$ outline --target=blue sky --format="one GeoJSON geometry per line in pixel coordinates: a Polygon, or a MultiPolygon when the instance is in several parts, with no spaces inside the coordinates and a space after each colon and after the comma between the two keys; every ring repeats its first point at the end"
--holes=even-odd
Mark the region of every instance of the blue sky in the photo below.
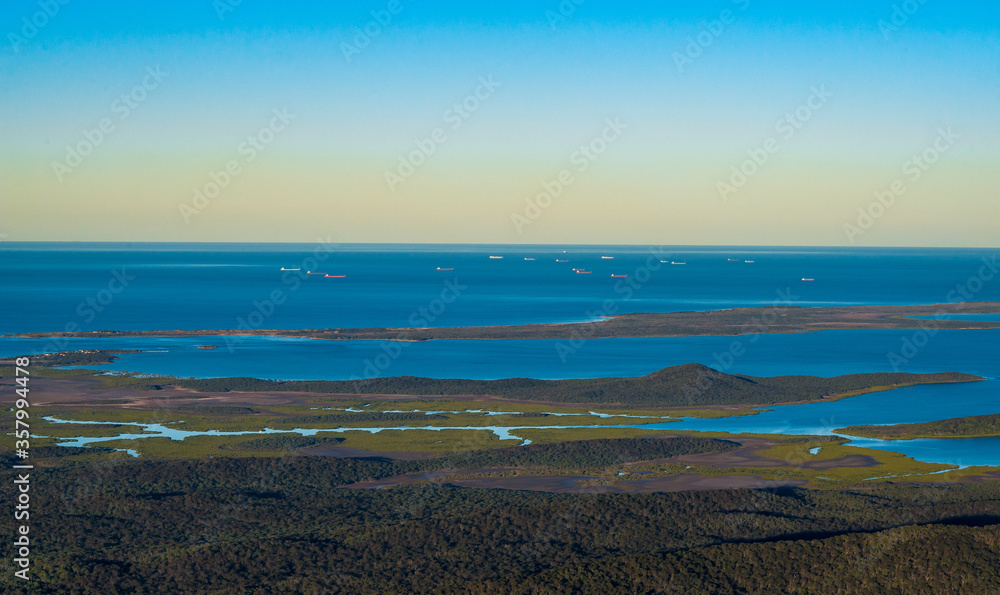
{"type": "Polygon", "coordinates": [[[996,245],[1000,154],[1000,11],[996,4],[927,2],[799,3],[753,1],[630,3],[597,1],[464,3],[390,2],[321,3],[206,0],[157,4],[55,1],[59,11],[42,17],[39,2],[6,2],[1,10],[0,89],[0,231],[13,240],[297,241],[331,233],[344,241],[570,243],[905,245],[996,245]],[[628,126],[584,172],[572,160],[579,147],[596,141],[611,118],[628,126]],[[275,109],[294,116],[250,163],[239,147],[271,123],[275,109]],[[446,119],[449,108],[475,94],[483,77],[499,84],[455,129],[446,119]],[[166,74],[123,118],[117,99],[141,85],[150,67],[166,74]],[[115,127],[67,173],[68,155],[107,117],[115,127]],[[400,165],[439,129],[448,136],[399,183],[400,165]],[[240,171],[201,209],[192,202],[234,160],[240,171]],[[777,131],[776,122],[811,102],[816,106],[788,139],[777,131]],[[563,171],[574,180],[540,209],[530,206],[563,171]],[[874,195],[898,181],[905,190],[890,207],[872,211],[874,195]],[[935,160],[918,178],[905,172],[913,157],[931,149],[935,160]],[[778,143],[763,165],[745,163],[772,138],[778,143]],[[364,47],[344,53],[365,27],[377,32],[364,47]],[[385,26],[374,27],[372,11],[398,9],[385,26]],[[740,187],[733,186],[734,168],[754,171],[740,187]],[[24,18],[45,24],[25,35],[24,18]],[[812,98],[814,88],[830,93],[820,105],[812,98]],[[949,128],[953,143],[936,141],[949,128]]]}

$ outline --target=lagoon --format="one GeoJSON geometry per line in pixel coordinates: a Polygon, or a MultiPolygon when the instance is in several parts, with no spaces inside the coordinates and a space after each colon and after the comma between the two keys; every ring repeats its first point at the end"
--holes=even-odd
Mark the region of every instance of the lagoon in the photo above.
{"type": "MultiPolygon", "coordinates": [[[[71,438],[60,441],[60,446],[83,447],[116,440],[137,440],[159,437],[180,440],[194,436],[230,436],[256,434],[294,434],[312,436],[322,433],[405,431],[479,430],[492,432],[501,440],[515,440],[524,445],[531,443],[517,435],[519,430],[534,430],[596,427],[725,432],[733,434],[838,435],[850,438],[850,445],[902,453],[921,461],[960,466],[1000,466],[1000,438],[922,439],[889,441],[852,437],[833,431],[839,427],[856,424],[911,423],[946,414],[942,408],[950,403],[941,399],[940,386],[922,386],[860,396],[834,402],[779,406],[756,415],[716,419],[685,418],[659,423],[640,422],[622,423],[627,416],[611,416],[595,413],[589,415],[620,422],[599,425],[520,426],[516,424],[516,413],[507,413],[510,425],[478,426],[399,426],[277,430],[266,427],[256,431],[192,431],[162,423],[134,424],[143,428],[143,433],[112,436],[71,438]]],[[[978,387],[974,394],[963,395],[961,409],[947,409],[948,414],[972,415],[982,411],[997,411],[997,382],[962,385],[978,387]]],[[[46,417],[50,422],[71,424],[80,423],[118,425],[118,422],[93,422],[46,417]]],[[[141,450],[140,441],[128,454],[136,457],[141,450]]]]}

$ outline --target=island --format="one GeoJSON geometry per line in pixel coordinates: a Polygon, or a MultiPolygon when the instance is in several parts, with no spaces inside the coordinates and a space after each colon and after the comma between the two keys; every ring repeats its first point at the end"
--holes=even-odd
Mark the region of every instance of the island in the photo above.
{"type": "Polygon", "coordinates": [[[803,307],[782,303],[767,307],[685,312],[616,314],[618,304],[610,300],[596,311],[587,314],[592,321],[578,323],[459,327],[280,329],[251,328],[184,330],[148,330],[128,331],[106,330],[83,332],[37,332],[8,335],[29,338],[188,337],[229,336],[267,336],[332,340],[388,340],[411,341],[473,339],[568,339],[649,337],[729,336],[855,329],[924,329],[947,330],[1000,328],[1000,320],[948,320],[948,315],[1000,315],[1000,302],[966,302],[924,305],[833,307],[803,307]]]}
{"type": "Polygon", "coordinates": [[[884,426],[870,425],[850,426],[835,430],[837,434],[886,440],[905,440],[921,438],[967,438],[1000,437],[1000,414],[985,415],[964,417],[921,423],[888,425],[884,426]]]}

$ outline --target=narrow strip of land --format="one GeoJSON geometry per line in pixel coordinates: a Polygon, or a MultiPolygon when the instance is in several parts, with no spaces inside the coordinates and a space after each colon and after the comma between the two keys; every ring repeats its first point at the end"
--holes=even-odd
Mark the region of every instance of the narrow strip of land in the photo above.
{"type": "Polygon", "coordinates": [[[590,313],[595,321],[578,323],[464,327],[410,328],[244,329],[163,330],[20,333],[12,336],[30,338],[182,337],[228,336],[232,335],[273,336],[330,340],[389,340],[412,341],[470,339],[558,339],[647,337],[724,336],[854,329],[1000,329],[1000,320],[946,320],[947,315],[1000,315],[1000,302],[961,302],[929,305],[836,307],[794,307],[781,304],[767,307],[664,313],[636,313],[607,316],[601,312],[590,313]],[[936,317],[931,319],[914,317],[936,317]]]}
{"type": "MultiPolygon", "coordinates": [[[[516,378],[496,380],[442,379],[414,377],[390,377],[359,381],[286,381],[249,378],[216,378],[194,379],[168,377],[104,376],[89,370],[62,370],[36,367],[39,379],[46,375],[46,370],[69,377],[76,382],[88,376],[99,381],[100,386],[159,392],[169,386],[202,393],[280,393],[284,392],[373,397],[436,397],[483,396],[531,402],[614,405],[628,407],[715,407],[790,404],[845,397],[913,385],[981,381],[981,377],[960,373],[913,374],[909,373],[870,373],[846,375],[829,378],[814,376],[792,376],[760,377],[726,374],[700,364],[693,363],[665,368],[641,377],[547,380],[516,378]]],[[[9,368],[0,368],[0,385],[11,382],[9,368]]]]}
{"type": "Polygon", "coordinates": [[[838,434],[887,440],[905,440],[921,438],[967,438],[1000,437],[1000,414],[985,415],[965,417],[920,423],[881,426],[871,425],[851,426],[835,430],[838,434]]]}

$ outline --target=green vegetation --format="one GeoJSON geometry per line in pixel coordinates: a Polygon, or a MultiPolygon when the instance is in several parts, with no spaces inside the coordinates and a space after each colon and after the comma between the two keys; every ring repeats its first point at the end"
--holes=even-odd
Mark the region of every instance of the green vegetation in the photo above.
{"type": "Polygon", "coordinates": [[[922,477],[931,480],[937,478],[934,474],[950,469],[955,469],[954,465],[921,462],[900,453],[844,445],[847,440],[836,438],[803,438],[799,437],[758,452],[760,456],[784,462],[782,466],[766,468],[753,467],[737,468],[698,469],[699,473],[711,475],[738,474],[752,474],[771,479],[804,480],[810,488],[826,489],[861,484],[867,481],[888,480],[919,481],[922,477]],[[834,461],[843,460],[847,457],[865,457],[871,461],[870,466],[837,465],[834,461]],[[817,454],[810,454],[809,450],[819,446],[817,454]]]}
{"type": "MultiPolygon", "coordinates": [[[[353,428],[405,427],[414,428],[456,427],[465,428],[504,426],[530,427],[535,426],[609,426],[628,422],[665,423],[677,420],[669,419],[605,419],[584,413],[578,416],[551,416],[540,414],[501,416],[490,416],[483,413],[467,413],[427,414],[414,412],[398,413],[365,412],[361,413],[293,414],[280,415],[269,412],[251,415],[217,416],[198,416],[183,408],[166,410],[101,408],[88,406],[39,408],[37,413],[59,419],[86,422],[110,422],[124,425],[137,424],[166,424],[173,428],[188,431],[257,432],[265,428],[284,431],[300,429],[330,430],[353,428]]],[[[38,419],[33,427],[41,434],[63,436],[81,435],[96,436],[112,435],[141,430],[135,425],[117,430],[112,426],[82,423],[65,424],[38,419]],[[79,434],[72,428],[84,427],[79,434]]],[[[5,424],[0,423],[0,431],[5,424]]]]}
{"type": "MultiPolygon", "coordinates": [[[[98,374],[92,370],[86,369],[66,369],[46,367],[41,365],[33,365],[28,368],[32,377],[55,378],[60,379],[93,377],[98,374]]],[[[14,377],[16,371],[11,362],[5,362],[4,365],[0,365],[0,378],[7,378],[14,377]]]]}
{"type": "Polygon", "coordinates": [[[281,419],[283,425],[307,427],[319,424],[328,427],[336,427],[359,424],[369,424],[373,422],[378,424],[411,421],[426,422],[419,425],[424,425],[437,420],[449,420],[449,416],[438,414],[429,414],[414,412],[388,413],[376,412],[364,412],[362,413],[342,413],[289,416],[281,419]]]}
{"type": "Polygon", "coordinates": [[[258,438],[239,442],[235,447],[240,450],[262,452],[289,451],[316,446],[337,446],[343,442],[344,438],[317,437],[290,435],[280,435],[258,438]]]}
{"type": "Polygon", "coordinates": [[[462,467],[473,469],[480,467],[512,467],[520,469],[534,467],[542,467],[560,470],[571,469],[580,470],[605,468],[613,465],[667,458],[685,454],[728,451],[739,445],[722,440],[686,437],[650,437],[627,439],[597,439],[545,444],[535,444],[477,451],[463,458],[462,467]]]}
{"type": "MultiPolygon", "coordinates": [[[[527,446],[518,446],[520,440],[500,440],[494,432],[485,430],[383,430],[376,433],[359,428],[338,432],[320,432],[312,437],[292,433],[262,436],[258,433],[227,436],[207,435],[189,437],[181,441],[162,438],[108,440],[98,444],[103,450],[71,449],[77,459],[100,460],[108,448],[137,450],[143,460],[225,457],[275,457],[315,445],[342,446],[369,452],[374,456],[413,453],[425,458],[419,463],[407,462],[394,470],[398,474],[447,470],[455,476],[469,477],[492,473],[482,469],[512,469],[521,474],[549,475],[596,474],[605,476],[604,485],[639,477],[617,477],[618,473],[642,474],[642,479],[655,479],[684,473],[715,477],[737,475],[755,476],[778,482],[795,481],[816,489],[831,489],[873,480],[893,480],[904,477],[909,481],[943,479],[937,474],[953,466],[921,462],[897,453],[846,446],[843,438],[827,437],[769,436],[772,446],[754,453],[768,461],[765,465],[664,463],[656,461],[684,454],[723,452],[736,447],[730,434],[689,432],[594,426],[583,428],[518,429],[513,434],[532,443],[527,446]],[[838,463],[853,456],[853,463],[844,465],[838,463]],[[817,455],[808,451],[815,447],[821,447],[817,455]]],[[[60,425],[58,436],[70,437],[74,433],[60,425]]],[[[976,472],[955,472],[950,481],[976,472]]],[[[55,440],[36,441],[32,444],[54,446],[55,440]]],[[[96,425],[93,435],[114,435],[102,432],[96,425]]]]}
{"type": "MultiPolygon", "coordinates": [[[[750,414],[749,406],[829,398],[917,383],[975,381],[968,375],[865,374],[832,378],[731,376],[689,364],[642,377],[571,381],[386,379],[363,387],[418,396],[389,402],[338,393],[346,383],[276,382],[247,379],[99,378],[88,383],[142,388],[143,405],[65,404],[32,408],[32,430],[54,438],[32,440],[33,480],[31,530],[45,546],[33,549],[33,581],[29,585],[3,574],[0,589],[3,593],[527,593],[754,593],[989,593],[1000,587],[1000,572],[994,562],[1000,538],[1000,482],[941,485],[977,474],[976,481],[995,470],[950,470],[893,453],[850,447],[837,437],[769,437],[755,453],[736,444],[728,434],[603,427],[516,430],[530,445],[501,440],[489,430],[362,430],[362,425],[571,425],[630,423],[643,421],[549,416],[545,412],[587,412],[597,403],[620,404],[600,411],[635,415],[750,414]],[[668,478],[720,481],[723,476],[755,476],[774,486],[798,481],[819,489],[705,490],[673,493],[560,495],[537,492],[456,488],[447,482],[507,478],[520,482],[553,481],[583,488],[620,490],[638,480],[668,478]],[[61,435],[109,436],[138,430],[134,423],[181,423],[177,428],[254,431],[246,435],[112,440],[84,450],[54,446],[61,435]],[[184,398],[209,398],[229,390],[320,391],[288,404],[229,404],[223,399],[196,404],[156,398],[156,389],[171,385],[200,391],[184,398]],[[341,427],[348,431],[310,435],[256,433],[262,428],[341,427]],[[303,455],[314,447],[353,448],[362,459],[303,455]],[[123,425],[55,424],[39,419],[42,415],[112,422],[123,425]],[[521,401],[449,399],[466,391],[521,401]],[[500,418],[465,409],[525,412],[500,418]],[[140,459],[112,450],[137,449],[140,459]],[[693,403],[718,409],[680,408],[693,403]]],[[[982,428],[998,422],[987,417],[936,422],[944,428],[982,428]]],[[[93,372],[37,368],[46,376],[85,378],[93,372]]],[[[9,446],[0,444],[0,458],[13,463],[9,446]]],[[[9,514],[0,523],[4,530],[15,530],[9,514]]]]}
{"type": "Polygon", "coordinates": [[[464,452],[473,449],[496,447],[505,444],[492,431],[480,430],[406,430],[385,430],[375,433],[357,430],[344,432],[337,435],[345,437],[343,446],[376,452],[392,452],[433,453],[441,455],[451,455],[457,452],[464,452]]]}
{"type": "MultiPolygon", "coordinates": [[[[32,549],[32,583],[17,580],[9,571],[0,576],[0,590],[6,593],[318,593],[759,593],[991,593],[1000,588],[996,551],[1000,543],[1000,482],[948,486],[870,485],[841,490],[710,490],[657,494],[573,495],[458,488],[430,483],[375,490],[344,490],[337,486],[389,477],[411,462],[290,456],[270,458],[222,458],[180,461],[117,460],[103,464],[64,462],[32,478],[32,497],[45,506],[32,510],[31,531],[45,546],[32,549]]],[[[1,530],[13,535],[13,516],[4,514],[1,530]]]]}
{"type": "Polygon", "coordinates": [[[838,433],[854,436],[888,440],[900,440],[920,438],[949,438],[994,437],[1000,436],[1000,414],[955,418],[931,422],[882,426],[869,425],[851,426],[835,430],[838,433]]]}
{"type": "Polygon", "coordinates": [[[748,593],[816,593],[850,595],[978,593],[997,593],[1000,575],[994,562],[1000,537],[1000,524],[981,527],[958,520],[923,526],[911,526],[887,530],[810,538],[808,534],[793,540],[775,538],[697,548],[661,555],[629,554],[598,561],[553,569],[531,576],[486,581],[468,592],[477,593],[500,592],[515,594],[550,593],[602,594],[619,592],[743,594],[748,593]]]}
{"type": "MultiPolygon", "coordinates": [[[[117,358],[115,354],[126,353],[136,353],[136,350],[78,350],[76,351],[63,351],[30,356],[31,366],[83,366],[112,364],[117,358]]],[[[12,364],[15,358],[5,358],[2,362],[6,365],[12,364]]]]}
{"type": "Polygon", "coordinates": [[[189,408],[192,412],[200,414],[217,416],[220,415],[251,415],[260,413],[260,410],[249,407],[222,405],[194,405],[189,408]]]}
{"type": "Polygon", "coordinates": [[[60,459],[70,457],[77,457],[84,454],[95,460],[101,459],[107,460],[109,456],[115,457],[115,450],[111,448],[101,447],[74,448],[61,446],[43,445],[38,441],[32,441],[31,454],[32,458],[36,460],[60,459]]]}
{"type": "Polygon", "coordinates": [[[589,404],[613,404],[621,406],[690,407],[784,404],[868,392],[918,384],[977,381],[980,377],[958,373],[922,374],[896,373],[867,373],[826,378],[811,376],[757,377],[725,374],[699,364],[687,364],[666,368],[643,377],[554,380],[543,380],[516,378],[490,381],[409,377],[378,378],[358,383],[347,381],[278,381],[249,378],[225,378],[195,379],[116,377],[106,382],[138,389],[157,389],[168,384],[205,393],[237,391],[244,392],[302,392],[347,395],[404,395],[427,396],[485,395],[518,400],[589,404]]]}

